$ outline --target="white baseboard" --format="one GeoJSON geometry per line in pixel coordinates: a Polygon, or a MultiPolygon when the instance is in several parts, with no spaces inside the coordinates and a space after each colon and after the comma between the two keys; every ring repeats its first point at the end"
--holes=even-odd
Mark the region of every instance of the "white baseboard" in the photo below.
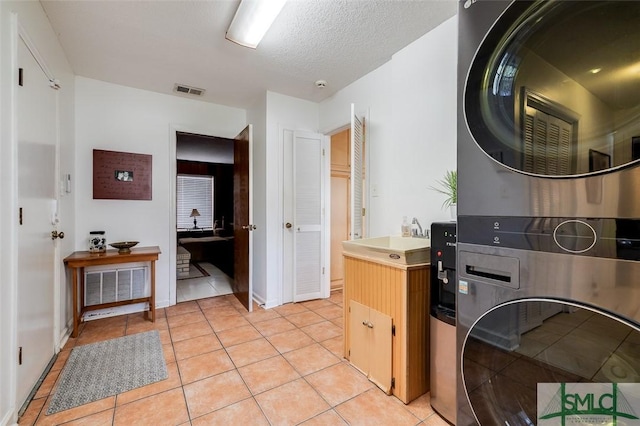
{"type": "Polygon", "coordinates": [[[253,298],[254,302],[255,302],[261,306],[265,309],[269,309],[275,307],[280,306],[280,305],[277,300],[271,300],[265,301],[261,296],[253,294],[253,298]]]}
{"type": "Polygon", "coordinates": [[[14,407],[10,407],[9,411],[4,414],[4,415],[0,421],[0,425],[5,426],[17,426],[17,420],[14,416],[14,407]]]}

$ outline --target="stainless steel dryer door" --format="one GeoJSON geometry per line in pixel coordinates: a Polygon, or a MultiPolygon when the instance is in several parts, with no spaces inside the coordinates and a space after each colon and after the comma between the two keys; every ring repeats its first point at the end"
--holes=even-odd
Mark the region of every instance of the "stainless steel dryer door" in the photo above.
{"type": "Polygon", "coordinates": [[[474,419],[481,425],[612,424],[625,425],[629,420],[640,423],[640,331],[632,324],[614,316],[577,303],[556,300],[531,298],[500,304],[480,317],[469,330],[462,348],[461,363],[463,386],[472,410],[467,416],[458,416],[459,425],[472,424],[474,419]]]}
{"type": "MultiPolygon", "coordinates": [[[[640,162],[640,1],[515,1],[500,16],[479,46],[467,75],[464,92],[464,113],[469,130],[479,147],[493,160],[513,170],[529,175],[547,177],[588,176],[640,162]]],[[[480,7],[470,3],[470,9],[480,7]]]]}

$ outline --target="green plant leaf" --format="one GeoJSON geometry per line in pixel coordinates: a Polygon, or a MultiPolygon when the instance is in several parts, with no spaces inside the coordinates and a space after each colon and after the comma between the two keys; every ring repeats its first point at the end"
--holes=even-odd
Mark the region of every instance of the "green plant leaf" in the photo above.
{"type": "Polygon", "coordinates": [[[447,208],[453,204],[457,204],[457,170],[447,171],[442,179],[436,181],[439,186],[430,186],[430,189],[434,190],[438,192],[447,196],[443,203],[443,208],[447,208]]]}

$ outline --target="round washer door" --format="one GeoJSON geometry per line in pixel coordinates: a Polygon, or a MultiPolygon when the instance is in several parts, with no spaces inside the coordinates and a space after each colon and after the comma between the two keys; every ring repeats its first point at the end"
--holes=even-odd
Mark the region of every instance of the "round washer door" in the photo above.
{"type": "Polygon", "coordinates": [[[610,424],[614,413],[619,420],[640,418],[640,331],[637,325],[581,305],[551,300],[532,299],[506,303],[498,306],[481,317],[470,329],[463,346],[461,359],[464,390],[476,419],[480,425],[508,425],[583,424],[587,416],[593,424],[610,424]]]}
{"type": "Polygon", "coordinates": [[[623,167],[640,161],[640,27],[640,1],[515,1],[496,22],[479,47],[467,76],[464,97],[464,112],[469,129],[479,147],[492,159],[513,170],[534,176],[565,177],[596,174],[623,167]]]}

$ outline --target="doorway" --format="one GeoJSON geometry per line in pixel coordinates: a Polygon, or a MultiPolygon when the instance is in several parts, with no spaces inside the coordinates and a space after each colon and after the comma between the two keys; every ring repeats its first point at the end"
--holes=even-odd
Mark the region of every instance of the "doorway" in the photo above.
{"type": "Polygon", "coordinates": [[[176,239],[177,243],[176,278],[176,303],[229,294],[233,293],[234,266],[233,209],[234,202],[233,187],[234,140],[225,138],[184,132],[176,132],[176,239]]]}
{"type": "Polygon", "coordinates": [[[344,284],[344,275],[342,251],[342,241],[364,238],[367,232],[366,218],[366,199],[364,195],[366,186],[366,139],[365,114],[356,114],[355,105],[351,105],[351,123],[348,127],[338,130],[331,134],[331,160],[330,164],[331,172],[331,191],[330,268],[330,290],[334,291],[342,288],[344,284]]]}
{"type": "MultiPolygon", "coordinates": [[[[252,248],[253,242],[252,231],[257,228],[251,223],[253,219],[252,184],[252,138],[252,125],[248,124],[233,140],[233,218],[225,217],[225,227],[230,226],[233,231],[232,237],[226,237],[233,240],[233,279],[231,284],[232,292],[248,312],[252,311],[253,290],[252,279],[252,248]]],[[[171,195],[170,204],[170,248],[169,255],[171,284],[169,297],[172,305],[177,303],[176,285],[178,256],[177,219],[177,202],[176,198],[178,173],[177,166],[177,141],[179,133],[186,133],[213,138],[224,139],[212,135],[175,125],[170,125],[169,150],[169,158],[175,158],[176,162],[171,162],[169,173],[170,178],[169,191],[171,195]]],[[[195,214],[188,216],[194,220],[193,226],[197,231],[199,214],[195,214]]],[[[216,218],[209,228],[212,233],[210,238],[219,237],[213,234],[216,218]]],[[[218,226],[222,226],[221,220],[218,226]]]]}

